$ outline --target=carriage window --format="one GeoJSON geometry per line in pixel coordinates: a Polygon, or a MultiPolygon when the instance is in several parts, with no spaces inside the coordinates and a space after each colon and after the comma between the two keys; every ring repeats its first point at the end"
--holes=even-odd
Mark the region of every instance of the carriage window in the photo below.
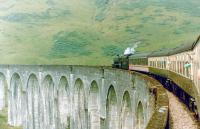
{"type": "Polygon", "coordinates": [[[161,63],[162,62],[158,61],[158,68],[161,68],[161,63]]]}
{"type": "Polygon", "coordinates": [[[172,72],[173,70],[173,62],[172,60],[170,65],[172,72]]]}
{"type": "Polygon", "coordinates": [[[189,77],[189,70],[190,69],[186,68],[186,77],[189,77]]]}
{"type": "Polygon", "coordinates": [[[164,69],[166,69],[166,61],[164,61],[164,69]]]}
{"type": "Polygon", "coordinates": [[[164,67],[164,61],[162,61],[162,70],[164,67]]]}
{"type": "Polygon", "coordinates": [[[174,61],[172,61],[171,66],[171,70],[174,71],[174,61]]]}
{"type": "Polygon", "coordinates": [[[164,61],[162,61],[162,69],[164,69],[164,61]]]}
{"type": "Polygon", "coordinates": [[[182,60],[181,64],[181,68],[183,76],[185,74],[184,63],[182,60]]]}
{"type": "Polygon", "coordinates": [[[160,62],[160,68],[162,68],[162,61],[158,61],[160,62]]]}
{"type": "Polygon", "coordinates": [[[180,61],[180,74],[183,74],[183,63],[184,62],[180,61]]]}
{"type": "Polygon", "coordinates": [[[155,67],[159,66],[157,65],[157,61],[155,61],[155,67]]]}
{"type": "Polygon", "coordinates": [[[185,63],[187,62],[183,62],[183,75],[186,76],[186,72],[185,63]]]}
{"type": "Polygon", "coordinates": [[[163,63],[164,62],[160,61],[160,68],[163,68],[163,63]]]}
{"type": "Polygon", "coordinates": [[[171,70],[171,62],[170,60],[168,64],[169,66],[169,70],[171,70]]]}
{"type": "Polygon", "coordinates": [[[180,73],[180,68],[179,61],[177,61],[177,73],[180,73]]]}
{"type": "Polygon", "coordinates": [[[189,62],[185,62],[184,67],[185,69],[185,73],[186,77],[190,78],[191,72],[191,64],[189,62]]]}
{"type": "Polygon", "coordinates": [[[176,61],[173,61],[173,71],[175,71],[176,65],[176,61]]]}

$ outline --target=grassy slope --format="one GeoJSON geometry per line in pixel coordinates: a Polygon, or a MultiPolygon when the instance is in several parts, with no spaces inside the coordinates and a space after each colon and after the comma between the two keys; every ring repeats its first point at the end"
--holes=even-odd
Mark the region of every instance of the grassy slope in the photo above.
{"type": "Polygon", "coordinates": [[[75,0],[71,1],[67,0],[61,0],[57,1],[53,0],[48,0],[44,1],[40,0],[31,1],[25,0],[19,1],[11,1],[3,2],[0,6],[0,54],[1,58],[0,63],[23,64],[83,64],[96,65],[111,64],[112,56],[123,51],[128,46],[133,46],[135,42],[140,42],[138,49],[138,51],[151,51],[159,49],[172,48],[182,43],[191,42],[196,38],[200,31],[200,16],[198,12],[200,11],[200,2],[197,0],[142,0],[125,0],[121,1],[113,0],[75,0]]]}
{"type": "Polygon", "coordinates": [[[14,127],[8,126],[7,121],[7,109],[2,109],[4,110],[0,111],[0,129],[22,129],[19,127],[14,127]]]}

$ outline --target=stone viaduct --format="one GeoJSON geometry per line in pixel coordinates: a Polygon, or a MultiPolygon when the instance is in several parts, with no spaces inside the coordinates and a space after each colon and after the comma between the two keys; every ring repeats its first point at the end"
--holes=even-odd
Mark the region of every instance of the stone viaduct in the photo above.
{"type": "Polygon", "coordinates": [[[8,109],[8,124],[12,126],[20,126],[24,129],[137,129],[161,127],[167,126],[166,125],[168,110],[168,102],[167,95],[158,82],[150,78],[138,73],[123,70],[119,70],[106,67],[73,66],[37,66],[15,65],[0,65],[0,109],[7,107],[8,109]]]}

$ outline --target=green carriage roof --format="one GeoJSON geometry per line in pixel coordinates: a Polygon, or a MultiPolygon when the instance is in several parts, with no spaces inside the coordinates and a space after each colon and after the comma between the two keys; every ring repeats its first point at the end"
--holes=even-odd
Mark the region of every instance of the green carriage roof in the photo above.
{"type": "Polygon", "coordinates": [[[150,52],[142,53],[137,53],[131,56],[130,58],[136,58],[141,57],[139,58],[151,57],[155,57],[168,56],[176,54],[183,52],[184,52],[188,51],[193,50],[200,40],[200,35],[195,42],[188,43],[184,43],[176,47],[175,48],[162,50],[150,52]]]}
{"type": "Polygon", "coordinates": [[[145,58],[149,56],[152,52],[147,52],[145,53],[136,53],[133,55],[129,57],[133,59],[140,57],[141,58],[145,58]]]}

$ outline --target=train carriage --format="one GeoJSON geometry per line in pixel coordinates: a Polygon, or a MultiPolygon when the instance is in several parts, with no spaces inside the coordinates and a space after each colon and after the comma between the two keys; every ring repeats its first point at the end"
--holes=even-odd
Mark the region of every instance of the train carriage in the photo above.
{"type": "Polygon", "coordinates": [[[155,52],[145,53],[135,54],[129,57],[125,57],[128,58],[128,61],[126,59],[126,65],[127,61],[129,65],[123,66],[123,69],[127,69],[136,71],[144,73],[155,78],[161,82],[165,87],[166,88],[171,91],[179,97],[196,115],[200,114],[200,35],[195,42],[183,44],[173,49],[166,50],[162,50],[155,52]]]}
{"type": "Polygon", "coordinates": [[[140,71],[148,72],[149,71],[148,66],[148,55],[151,53],[143,53],[141,54],[135,54],[134,56],[130,56],[129,59],[129,70],[133,70],[140,71]]]}

